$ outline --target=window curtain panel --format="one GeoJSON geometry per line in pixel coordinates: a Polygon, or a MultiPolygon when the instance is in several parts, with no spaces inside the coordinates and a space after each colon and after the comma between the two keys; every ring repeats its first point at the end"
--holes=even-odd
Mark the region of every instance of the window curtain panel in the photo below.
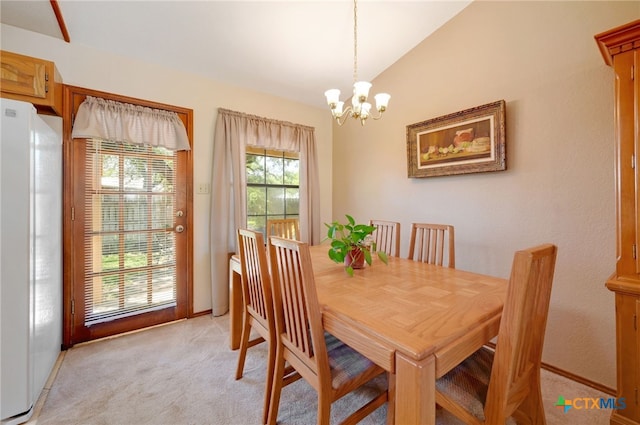
{"type": "Polygon", "coordinates": [[[212,312],[214,316],[225,314],[229,307],[229,288],[228,279],[229,253],[236,253],[236,233],[238,228],[245,228],[247,224],[246,213],[246,146],[253,146],[268,149],[300,152],[300,203],[299,208],[301,240],[312,244],[320,243],[319,173],[318,169],[314,128],[245,114],[219,108],[214,135],[212,186],[210,217],[211,276],[212,292],[212,312]]]}
{"type": "Polygon", "coordinates": [[[96,138],[105,140],[163,147],[171,151],[190,150],[190,146],[187,133],[183,123],[175,112],[156,109],[88,96],[80,105],[73,124],[72,138],[96,138]]]}

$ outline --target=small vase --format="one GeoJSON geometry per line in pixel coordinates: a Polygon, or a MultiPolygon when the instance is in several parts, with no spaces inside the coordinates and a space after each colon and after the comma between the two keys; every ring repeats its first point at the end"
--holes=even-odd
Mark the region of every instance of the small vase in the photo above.
{"type": "Polygon", "coordinates": [[[344,261],[345,266],[347,267],[351,266],[354,269],[360,269],[364,267],[365,260],[364,253],[358,248],[352,248],[349,252],[345,258],[344,261]]]}

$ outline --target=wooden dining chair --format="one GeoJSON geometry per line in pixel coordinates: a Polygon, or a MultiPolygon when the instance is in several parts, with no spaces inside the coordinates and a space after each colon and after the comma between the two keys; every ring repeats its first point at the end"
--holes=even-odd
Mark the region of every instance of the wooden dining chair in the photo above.
{"type": "Polygon", "coordinates": [[[551,290],[557,252],[556,245],[546,244],[515,253],[495,350],[483,347],[436,382],[436,403],[468,424],[481,425],[492,425],[518,422],[539,425],[546,424],[540,384],[540,365],[551,290]]]}
{"type": "Polygon", "coordinates": [[[400,223],[396,222],[380,220],[370,220],[369,225],[376,228],[372,234],[377,250],[385,252],[389,256],[400,257],[400,223]]]}
{"type": "Polygon", "coordinates": [[[268,345],[268,353],[263,416],[263,423],[266,423],[271,396],[272,384],[276,350],[274,316],[271,283],[264,241],[262,233],[244,229],[238,229],[237,238],[241,268],[241,276],[243,300],[243,322],[236,376],[236,380],[242,378],[248,348],[266,341],[268,345]],[[259,336],[251,340],[249,338],[253,328],[259,336]]]}
{"type": "Polygon", "coordinates": [[[271,219],[267,221],[267,229],[266,233],[268,239],[269,236],[276,236],[284,238],[296,240],[300,240],[299,221],[298,219],[271,219]]]}
{"type": "Polygon", "coordinates": [[[442,266],[446,257],[448,267],[455,268],[455,255],[454,232],[454,227],[450,225],[438,224],[416,223],[412,223],[412,226],[408,257],[409,259],[442,266]]]}
{"type": "MultiPolygon", "coordinates": [[[[269,424],[276,424],[286,361],[317,391],[318,397],[317,424],[329,424],[332,403],[386,371],[323,330],[322,317],[317,295],[308,244],[283,238],[271,237],[269,241],[270,256],[276,317],[277,346],[271,405],[268,420],[269,424]]],[[[383,391],[347,418],[343,424],[356,424],[386,402],[388,397],[387,391],[383,391]]]]}

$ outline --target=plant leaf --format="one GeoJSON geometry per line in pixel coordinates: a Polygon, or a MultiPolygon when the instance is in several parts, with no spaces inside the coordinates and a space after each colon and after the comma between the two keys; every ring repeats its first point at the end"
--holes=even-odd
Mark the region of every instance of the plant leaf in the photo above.
{"type": "Polygon", "coordinates": [[[372,261],[372,259],[371,252],[367,249],[361,249],[362,253],[363,252],[365,260],[368,265],[371,265],[372,261]]]}
{"type": "Polygon", "coordinates": [[[378,251],[377,253],[378,257],[383,263],[388,264],[388,257],[386,252],[382,251],[378,251]]]}
{"type": "Polygon", "coordinates": [[[333,250],[329,250],[328,253],[329,258],[335,262],[337,263],[341,263],[344,262],[344,257],[339,255],[339,253],[333,250]]]}

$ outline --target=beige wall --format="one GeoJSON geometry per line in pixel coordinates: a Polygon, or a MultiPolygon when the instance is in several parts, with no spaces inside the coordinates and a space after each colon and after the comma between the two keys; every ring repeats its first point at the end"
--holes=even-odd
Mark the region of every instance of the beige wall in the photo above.
{"type": "Polygon", "coordinates": [[[613,73],[600,56],[593,35],[640,17],[640,2],[475,2],[384,72],[373,83],[373,92],[386,91],[393,95],[384,119],[367,123],[365,129],[353,122],[334,129],[333,175],[333,216],[339,218],[348,212],[361,221],[371,218],[395,220],[402,222],[402,256],[407,255],[411,222],[436,222],[453,224],[456,229],[456,267],[508,278],[514,251],[547,241],[559,245],[559,251],[543,357],[544,362],[615,389],[614,295],[603,286],[615,265],[613,73]],[[506,100],[507,171],[408,180],[406,160],[406,125],[499,100],[506,100]]]}
{"type": "MultiPolygon", "coordinates": [[[[211,174],[213,133],[218,107],[314,127],[319,158],[321,193],[321,217],[323,221],[330,221],[332,208],[331,193],[331,120],[324,109],[311,107],[272,96],[218,83],[209,79],[106,53],[73,43],[69,44],[57,39],[23,30],[12,26],[1,25],[1,49],[54,61],[67,84],[190,108],[194,110],[194,184],[210,182],[211,174]]],[[[211,309],[209,229],[210,195],[194,194],[194,312],[211,309]]]]}

